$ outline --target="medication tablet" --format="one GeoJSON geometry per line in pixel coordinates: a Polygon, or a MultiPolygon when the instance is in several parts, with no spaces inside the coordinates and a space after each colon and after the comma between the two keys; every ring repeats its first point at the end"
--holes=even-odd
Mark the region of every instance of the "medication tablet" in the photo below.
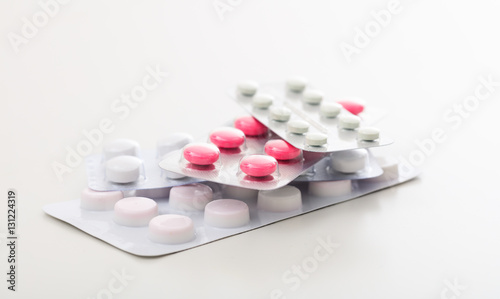
{"type": "Polygon", "coordinates": [[[237,199],[245,200],[256,199],[258,194],[258,190],[228,185],[224,185],[223,193],[226,198],[230,198],[237,199]]]}
{"type": "Polygon", "coordinates": [[[278,121],[285,122],[289,120],[291,116],[291,112],[288,108],[284,107],[280,107],[274,106],[270,108],[269,114],[272,120],[278,121]]]}
{"type": "Polygon", "coordinates": [[[211,202],[206,206],[204,215],[204,219],[205,223],[211,226],[222,228],[233,228],[243,226],[249,223],[250,219],[249,209],[247,204],[239,200],[231,199],[220,199],[211,202]]]}
{"type": "Polygon", "coordinates": [[[305,121],[301,120],[293,120],[287,123],[287,128],[290,133],[298,134],[302,134],[307,133],[309,128],[309,124],[305,121]]]}
{"type": "Polygon", "coordinates": [[[302,202],[301,193],[299,189],[293,186],[286,186],[273,190],[263,190],[259,191],[257,205],[260,210],[271,212],[286,212],[293,211],[298,209],[302,207],[302,202]]]}
{"type": "Polygon", "coordinates": [[[173,133],[157,141],[157,153],[158,157],[162,157],[167,154],[173,151],[181,149],[186,145],[193,142],[193,139],[191,135],[184,133],[173,133]]]}
{"type": "Polygon", "coordinates": [[[277,140],[269,140],[265,145],[265,151],[268,155],[273,157],[278,160],[289,160],[293,159],[297,157],[301,154],[301,150],[291,145],[287,142],[278,138],[277,140]]]}
{"type": "Polygon", "coordinates": [[[380,133],[379,129],[372,127],[363,127],[358,129],[358,138],[365,141],[373,141],[379,138],[380,133]]]}
{"type": "Polygon", "coordinates": [[[305,88],[307,84],[308,83],[306,78],[296,76],[298,77],[293,77],[288,79],[286,82],[286,84],[289,90],[295,92],[302,92],[305,88]]]}
{"type": "Polygon", "coordinates": [[[125,155],[134,156],[138,156],[139,144],[133,140],[127,139],[118,139],[113,141],[106,144],[103,149],[105,161],[115,157],[125,155]]]}
{"type": "Polygon", "coordinates": [[[357,115],[363,111],[364,110],[364,106],[361,104],[355,102],[347,101],[337,101],[337,103],[341,104],[346,110],[355,115],[357,115]]]}
{"type": "Polygon", "coordinates": [[[310,146],[321,146],[326,144],[327,142],[328,136],[325,134],[317,132],[310,132],[305,135],[306,144],[310,146]]]}
{"type": "Polygon", "coordinates": [[[360,123],[360,118],[356,116],[352,115],[343,115],[339,117],[339,127],[343,129],[355,129],[359,127],[360,123]]]}
{"type": "Polygon", "coordinates": [[[80,206],[82,209],[94,211],[102,211],[113,210],[115,203],[124,197],[122,191],[113,191],[105,192],[95,191],[85,187],[81,194],[80,206]]]}
{"type": "Polygon", "coordinates": [[[315,90],[306,90],[303,94],[303,99],[306,103],[314,105],[320,104],[323,99],[323,95],[324,96],[322,92],[315,90]]]}
{"type": "Polygon", "coordinates": [[[242,81],[238,83],[237,88],[241,94],[245,95],[246,96],[253,96],[256,92],[258,88],[258,83],[254,81],[242,81]]]}
{"type": "Polygon", "coordinates": [[[266,134],[268,132],[268,128],[261,123],[253,117],[251,116],[243,116],[245,117],[240,117],[236,119],[234,123],[234,127],[242,131],[247,136],[258,136],[266,134]]]}
{"type": "Polygon", "coordinates": [[[130,183],[135,181],[139,178],[140,174],[140,170],[142,165],[142,160],[136,157],[132,156],[118,156],[111,159],[106,162],[105,167],[106,179],[112,182],[117,183],[130,183]]]}
{"type": "Polygon", "coordinates": [[[149,222],[148,231],[148,237],[152,242],[167,244],[177,244],[189,242],[195,238],[195,231],[192,219],[186,216],[171,214],[167,214],[165,215],[160,215],[155,217],[149,222]]]}
{"type": "Polygon", "coordinates": [[[256,177],[263,177],[271,174],[275,172],[278,164],[276,159],[270,156],[264,155],[251,155],[243,158],[240,162],[240,167],[241,171],[248,175],[256,177]]]}
{"type": "Polygon", "coordinates": [[[129,197],[120,200],[115,204],[114,209],[113,220],[118,224],[125,226],[137,227],[142,226],[147,226],[151,219],[158,215],[158,208],[157,204],[154,200],[144,197],[129,197]]]}
{"type": "Polygon", "coordinates": [[[353,173],[358,171],[364,169],[367,163],[367,158],[368,154],[366,149],[356,149],[352,150],[342,151],[331,153],[331,161],[333,169],[340,172],[345,173],[353,173]]]}
{"type": "Polygon", "coordinates": [[[193,143],[185,146],[183,150],[183,155],[185,159],[191,163],[198,165],[210,165],[216,162],[219,158],[220,151],[216,146],[212,144],[202,143],[193,143]]]}
{"type": "Polygon", "coordinates": [[[274,100],[274,98],[272,95],[266,94],[257,94],[257,95],[253,97],[252,102],[253,107],[262,109],[266,109],[270,106],[271,106],[274,100]]]}
{"type": "Polygon", "coordinates": [[[329,102],[323,102],[320,107],[320,115],[327,118],[333,118],[340,114],[342,107],[340,104],[329,102]]]}
{"type": "Polygon", "coordinates": [[[351,180],[341,180],[339,181],[332,181],[310,182],[309,185],[308,192],[312,195],[322,197],[333,197],[347,195],[351,193],[351,180]]]}
{"type": "Polygon", "coordinates": [[[211,142],[220,148],[237,148],[242,145],[245,141],[245,134],[240,130],[235,128],[229,127],[216,128],[218,129],[213,130],[209,137],[211,142]]]}
{"type": "Polygon", "coordinates": [[[191,184],[173,187],[170,191],[169,199],[169,203],[170,207],[176,210],[185,211],[202,211],[205,207],[213,198],[213,193],[212,189],[208,186],[203,184],[195,183],[191,184]]]}

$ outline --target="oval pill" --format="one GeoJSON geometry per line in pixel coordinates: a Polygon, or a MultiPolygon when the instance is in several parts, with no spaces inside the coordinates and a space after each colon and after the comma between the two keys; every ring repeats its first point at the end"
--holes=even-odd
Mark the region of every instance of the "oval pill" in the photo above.
{"type": "Polygon", "coordinates": [[[143,197],[130,197],[119,200],[115,205],[114,208],[113,220],[118,224],[125,226],[137,227],[142,226],[147,226],[151,219],[158,215],[158,208],[157,203],[153,200],[149,198],[143,197]]]}
{"type": "Polygon", "coordinates": [[[286,82],[286,85],[289,90],[295,92],[302,92],[305,88],[307,84],[307,79],[303,77],[297,76],[289,78],[286,82]]]}
{"type": "Polygon", "coordinates": [[[278,163],[276,159],[270,156],[264,155],[251,155],[243,158],[240,162],[240,167],[241,171],[248,175],[256,177],[263,177],[271,174],[275,172],[277,168],[278,163]]]}
{"type": "Polygon", "coordinates": [[[112,182],[117,183],[130,183],[135,181],[139,179],[140,174],[140,170],[142,165],[142,160],[134,156],[117,156],[107,161],[105,165],[105,169],[106,179],[112,182]]]}
{"type": "Polygon", "coordinates": [[[358,128],[360,124],[360,118],[354,115],[341,115],[339,118],[339,127],[343,129],[348,129],[350,130],[358,128]]]}
{"type": "Polygon", "coordinates": [[[258,94],[253,97],[252,102],[253,107],[262,109],[266,109],[270,106],[271,106],[274,100],[274,98],[272,95],[266,94],[258,94]]]}
{"type": "Polygon", "coordinates": [[[314,105],[320,104],[323,99],[324,96],[323,93],[317,90],[305,90],[303,94],[303,101],[309,104],[314,105]]]}
{"type": "Polygon", "coordinates": [[[289,160],[293,159],[297,157],[301,154],[301,150],[291,145],[287,142],[283,140],[277,139],[279,140],[269,140],[265,145],[265,151],[268,155],[273,157],[278,160],[289,160]]]}
{"type": "Polygon", "coordinates": [[[305,135],[305,140],[307,145],[312,146],[322,146],[327,143],[328,136],[325,134],[317,132],[310,132],[305,135]]]}
{"type": "Polygon", "coordinates": [[[288,108],[284,107],[274,106],[270,108],[269,114],[272,120],[278,121],[285,122],[289,120],[291,116],[291,112],[288,108]]]}
{"type": "Polygon", "coordinates": [[[209,137],[211,142],[220,148],[237,148],[242,145],[245,141],[245,134],[240,130],[235,128],[227,127],[224,127],[213,130],[209,137]]]}
{"type": "Polygon", "coordinates": [[[292,120],[287,123],[287,128],[290,133],[299,134],[303,134],[309,131],[309,125],[306,121],[300,120],[292,120]]]}
{"type": "Polygon", "coordinates": [[[362,140],[369,141],[373,141],[379,138],[380,132],[380,130],[376,128],[372,127],[363,127],[358,129],[358,138],[362,140]]]}
{"type": "Polygon", "coordinates": [[[268,128],[261,123],[253,117],[251,116],[244,116],[236,119],[234,123],[234,127],[240,130],[247,136],[258,136],[266,134],[268,132],[268,128]]]}
{"type": "Polygon", "coordinates": [[[253,96],[256,92],[258,88],[258,83],[254,81],[248,80],[244,81],[242,81],[238,83],[237,88],[241,94],[245,95],[246,96],[253,96]]]}
{"type": "Polygon", "coordinates": [[[191,163],[198,165],[210,165],[216,162],[219,158],[220,151],[216,146],[212,144],[202,143],[193,143],[185,146],[183,150],[183,155],[185,159],[191,163]]]}
{"type": "Polygon", "coordinates": [[[263,190],[259,191],[257,205],[258,209],[261,210],[271,212],[288,212],[296,210],[302,207],[302,199],[300,190],[296,187],[292,186],[286,186],[273,190],[263,190]]]}
{"type": "Polygon", "coordinates": [[[362,112],[363,112],[364,108],[364,107],[362,104],[350,101],[338,101],[336,102],[343,106],[344,109],[355,115],[357,115],[362,112]]]}
{"type": "Polygon", "coordinates": [[[320,106],[320,115],[325,117],[328,118],[333,118],[340,114],[342,107],[340,104],[329,102],[323,102],[320,106]]]}
{"type": "Polygon", "coordinates": [[[195,231],[192,219],[186,216],[171,214],[167,214],[165,215],[160,215],[155,217],[149,222],[148,229],[148,237],[152,242],[167,244],[179,244],[189,242],[195,238],[195,231]]]}
{"type": "Polygon", "coordinates": [[[204,219],[205,223],[211,226],[222,228],[231,228],[243,226],[249,223],[250,219],[249,209],[247,204],[242,201],[233,199],[219,199],[211,202],[206,206],[204,214],[204,219]]]}

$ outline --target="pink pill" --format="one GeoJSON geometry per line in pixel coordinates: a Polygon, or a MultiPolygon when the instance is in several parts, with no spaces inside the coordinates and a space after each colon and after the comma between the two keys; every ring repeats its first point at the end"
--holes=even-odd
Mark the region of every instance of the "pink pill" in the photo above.
{"type": "Polygon", "coordinates": [[[184,158],[188,161],[194,164],[199,165],[210,165],[214,163],[218,160],[220,151],[217,147],[211,144],[201,143],[193,143],[185,146],[183,152],[184,158]]]}
{"type": "Polygon", "coordinates": [[[364,106],[358,103],[353,102],[349,101],[338,101],[337,103],[342,105],[344,109],[345,109],[355,115],[357,115],[363,111],[364,110],[364,106]]]}
{"type": "Polygon", "coordinates": [[[273,157],[278,160],[290,160],[295,158],[299,156],[301,152],[301,150],[291,145],[283,140],[269,140],[265,145],[265,150],[266,154],[273,157]]]}
{"type": "Polygon", "coordinates": [[[251,116],[245,116],[237,119],[236,119],[234,123],[234,127],[240,130],[247,136],[259,136],[267,133],[268,131],[267,127],[265,126],[253,117],[251,116]]]}
{"type": "Polygon", "coordinates": [[[277,163],[276,159],[270,156],[264,155],[252,155],[245,157],[241,160],[240,165],[240,169],[246,174],[250,176],[259,177],[263,177],[272,174],[277,168],[278,163],[277,163]]]}
{"type": "Polygon", "coordinates": [[[219,128],[214,130],[210,135],[210,141],[214,144],[220,148],[237,148],[243,144],[245,140],[245,134],[241,130],[233,128],[228,127],[219,128]]]}

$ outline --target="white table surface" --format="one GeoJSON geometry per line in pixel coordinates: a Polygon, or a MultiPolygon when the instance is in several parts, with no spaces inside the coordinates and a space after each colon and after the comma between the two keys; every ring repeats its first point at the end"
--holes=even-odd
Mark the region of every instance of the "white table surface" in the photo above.
{"type": "MultiPolygon", "coordinates": [[[[24,21],[43,11],[36,1],[2,1],[0,5],[0,65],[1,133],[0,184],[3,196],[0,212],[2,282],[6,280],[7,253],[6,240],[6,189],[15,188],[18,192],[18,290],[15,294],[2,285],[0,298],[105,298],[110,284],[116,286],[113,271],[125,271],[130,279],[112,298],[270,298],[274,289],[289,298],[500,298],[500,256],[499,133],[500,85],[483,101],[471,99],[484,77],[500,83],[499,1],[399,1],[399,6],[388,1],[220,1],[231,7],[220,19],[212,1],[151,1],[141,4],[130,1],[70,1],[58,10],[38,32],[15,50],[8,38],[21,33],[24,21]],[[303,75],[333,97],[356,96],[366,100],[366,104],[391,111],[379,126],[397,141],[386,150],[405,159],[418,159],[416,140],[422,142],[439,129],[447,137],[423,158],[421,178],[403,185],[176,254],[144,259],[121,251],[43,213],[43,205],[77,198],[87,182],[83,163],[59,180],[52,169],[53,162],[64,162],[67,147],[74,148],[84,137],[82,130],[96,129],[103,118],[111,119],[116,129],[105,136],[104,141],[125,137],[137,140],[143,148],[154,148],[157,138],[180,130],[200,136],[243,110],[225,97],[225,90],[241,79],[251,78],[263,82],[278,81],[295,74],[303,75]],[[122,120],[112,109],[113,102],[142,82],[148,68],[157,66],[169,75],[122,120]],[[389,4],[400,7],[385,27],[347,61],[341,50],[342,42],[352,44],[357,32],[375,19],[369,12],[385,9],[389,4]],[[310,273],[291,284],[282,278],[313,255],[318,238],[331,238],[341,246],[310,273]],[[460,118],[451,109],[467,100],[472,111],[460,118]]],[[[93,154],[101,151],[101,142],[93,148],[93,154]]]]}

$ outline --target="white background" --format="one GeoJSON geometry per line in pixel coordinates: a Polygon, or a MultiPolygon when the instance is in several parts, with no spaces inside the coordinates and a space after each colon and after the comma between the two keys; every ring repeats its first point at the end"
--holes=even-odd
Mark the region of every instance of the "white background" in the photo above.
{"type": "MultiPolygon", "coordinates": [[[[500,198],[498,190],[500,86],[474,107],[466,116],[448,120],[453,107],[473,95],[481,77],[500,82],[500,47],[498,34],[500,5],[496,0],[462,1],[400,0],[398,13],[349,61],[340,49],[343,42],[353,44],[357,28],[363,29],[375,19],[369,12],[387,9],[388,1],[228,1],[235,5],[220,17],[211,0],[199,1],[68,1],[30,38],[16,48],[8,39],[15,34],[22,37],[23,19],[43,11],[37,1],[1,1],[0,6],[0,66],[1,132],[0,189],[4,199],[0,207],[2,240],[0,254],[2,273],[6,272],[6,189],[17,188],[19,214],[18,293],[9,292],[2,282],[1,298],[96,298],[113,278],[112,270],[124,271],[134,277],[114,298],[270,298],[271,291],[278,288],[289,298],[498,298],[500,294],[500,198]],[[359,96],[370,105],[387,109],[390,113],[379,126],[397,141],[389,150],[395,155],[421,163],[423,174],[416,181],[183,252],[156,258],[140,258],[121,251],[43,213],[43,205],[77,198],[87,182],[83,163],[59,180],[51,167],[55,162],[64,163],[68,147],[74,148],[85,138],[81,130],[95,129],[104,117],[113,120],[115,131],[105,135],[104,142],[121,137],[136,139],[143,148],[153,148],[158,137],[181,130],[200,136],[243,110],[225,97],[225,91],[241,79],[251,78],[261,82],[278,81],[295,74],[303,75],[332,97],[359,96]],[[123,119],[111,110],[112,103],[141,83],[148,66],[157,67],[170,75],[123,119]],[[330,236],[341,246],[304,279],[296,290],[282,280],[284,273],[313,255],[318,239],[330,236]],[[443,131],[446,139],[423,154],[416,143],[430,138],[436,129],[443,131]],[[450,290],[452,284],[459,284],[461,289],[450,290]]],[[[102,143],[92,152],[99,153],[102,143]]]]}

